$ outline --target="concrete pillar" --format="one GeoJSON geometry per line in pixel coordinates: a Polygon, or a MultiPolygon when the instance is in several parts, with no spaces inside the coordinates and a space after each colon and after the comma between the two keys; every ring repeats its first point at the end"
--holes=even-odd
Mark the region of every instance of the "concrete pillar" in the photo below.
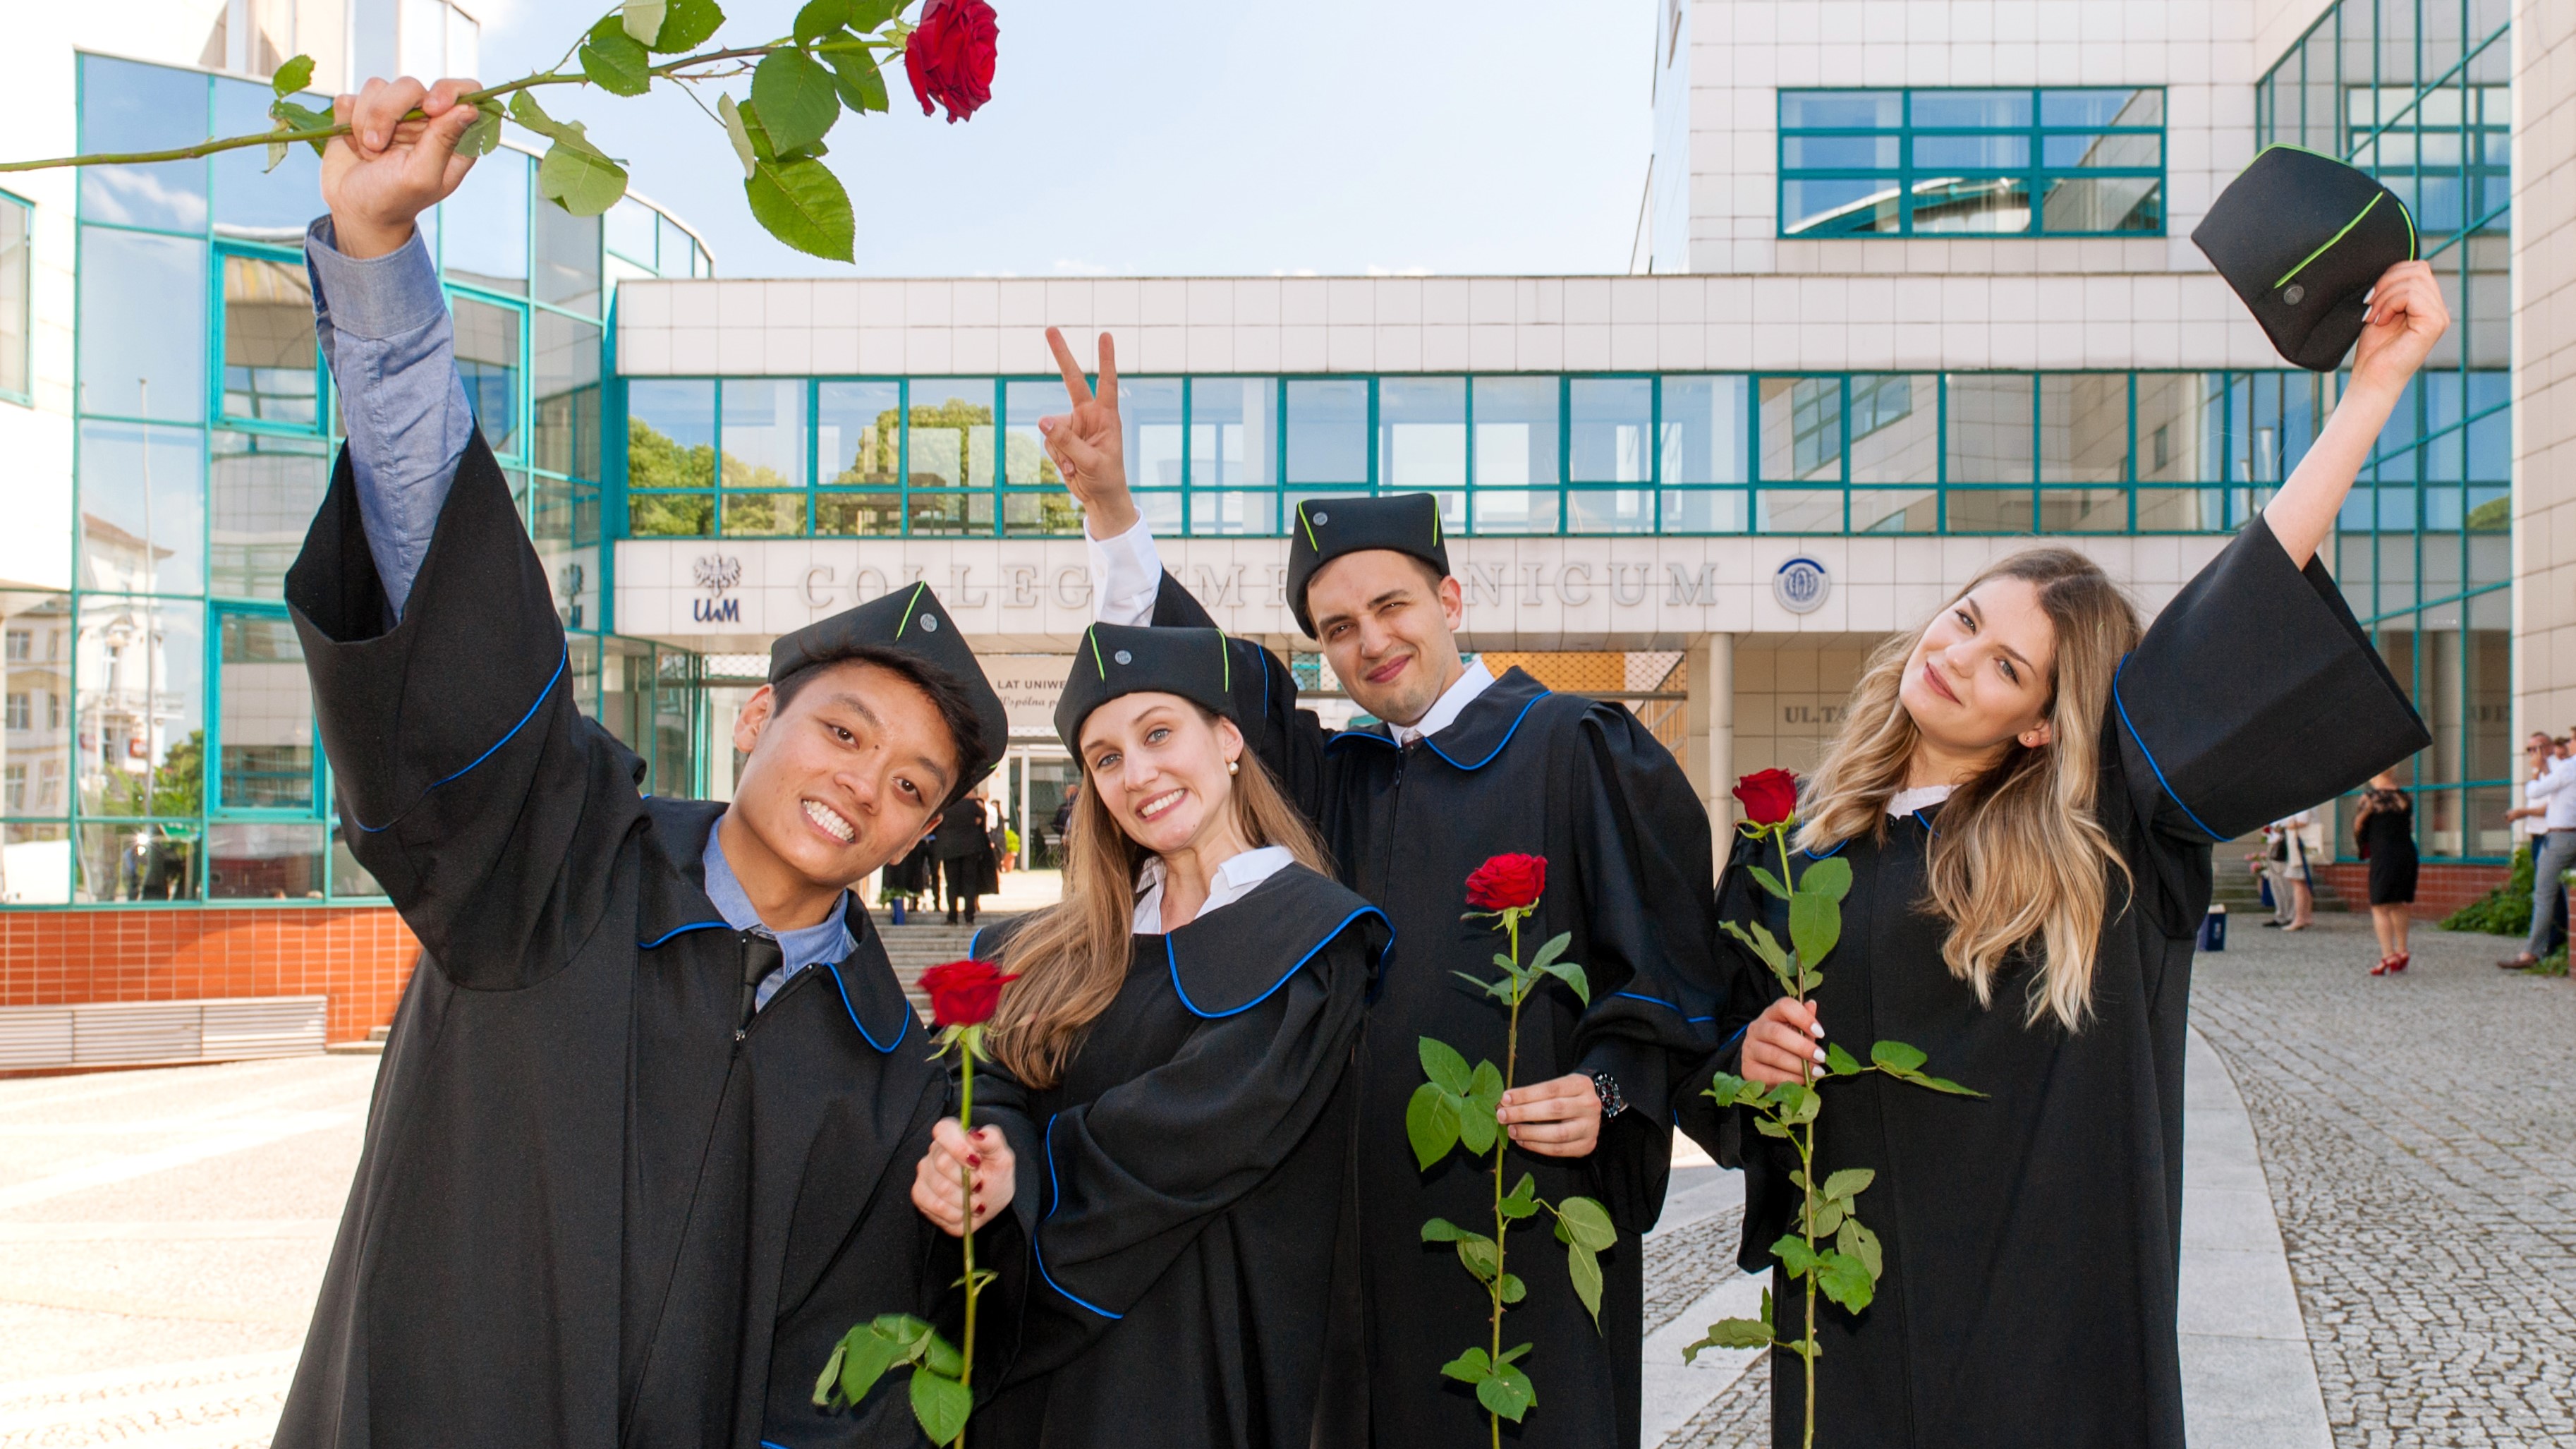
{"type": "Polygon", "coordinates": [[[1686,647],[1686,732],[1681,763],[1709,815],[1713,833],[1722,837],[1736,819],[1732,791],[1736,776],[1734,765],[1734,636],[1726,632],[1692,636],[1686,647]]]}
{"type": "Polygon", "coordinates": [[[2576,225],[2576,91],[2566,79],[2576,72],[2576,9],[2555,0],[2516,0],[2511,28],[2513,248],[2511,260],[2513,496],[2516,741],[2533,729],[2562,730],[2576,714],[2576,555],[2565,543],[2576,536],[2576,332],[2565,320],[2576,305],[2576,254],[2568,244],[2576,225]]]}

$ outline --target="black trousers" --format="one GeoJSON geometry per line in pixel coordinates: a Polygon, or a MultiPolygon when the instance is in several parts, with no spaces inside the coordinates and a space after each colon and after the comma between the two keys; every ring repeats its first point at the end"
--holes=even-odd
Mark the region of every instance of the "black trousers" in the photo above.
{"type": "Polygon", "coordinates": [[[958,857],[940,862],[943,881],[942,887],[949,913],[954,914],[962,910],[970,920],[977,911],[982,871],[981,862],[972,857],[958,857]]]}

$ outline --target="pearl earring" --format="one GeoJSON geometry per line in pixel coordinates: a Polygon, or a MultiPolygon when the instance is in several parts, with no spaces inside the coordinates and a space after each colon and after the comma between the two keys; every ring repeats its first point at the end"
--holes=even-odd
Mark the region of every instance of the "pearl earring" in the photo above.
{"type": "Polygon", "coordinates": [[[1228,772],[1230,776],[1235,775],[1239,773],[1239,761],[1233,760],[1228,760],[1227,764],[1228,768],[1228,772]]]}

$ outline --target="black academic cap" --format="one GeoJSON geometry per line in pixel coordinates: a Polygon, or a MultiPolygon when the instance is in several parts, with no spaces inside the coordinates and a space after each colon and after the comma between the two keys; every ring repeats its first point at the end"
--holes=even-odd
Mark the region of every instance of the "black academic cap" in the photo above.
{"type": "Polygon", "coordinates": [[[917,583],[781,636],[773,645],[768,678],[773,684],[806,667],[850,658],[873,648],[909,655],[954,683],[964,693],[977,718],[981,737],[975,758],[964,762],[959,791],[989,771],[1008,746],[1008,715],[958,626],[927,585],[917,583]]]}
{"type": "Polygon", "coordinates": [[[2305,369],[2333,371],[2357,340],[2366,318],[2365,296],[2388,268],[2418,255],[2412,215],[2394,193],[2368,174],[2332,157],[2277,143],[2267,148],[2221,193],[2191,237],[2242,299],[2282,356],[2305,369]]]}
{"type": "Polygon", "coordinates": [[[1230,718],[1236,710],[1231,696],[1230,653],[1224,632],[1215,628],[1141,627],[1093,624],[1079,646],[1053,718],[1066,748],[1080,755],[1079,734],[1088,715],[1108,701],[1131,693],[1160,692],[1177,695],[1230,718]]]}
{"type": "Polygon", "coordinates": [[[1346,554],[1366,550],[1394,550],[1425,561],[1445,577],[1450,571],[1436,498],[1427,492],[1377,497],[1357,496],[1304,499],[1295,508],[1286,584],[1287,601],[1297,623],[1310,638],[1317,635],[1305,601],[1312,576],[1326,564],[1346,554]]]}

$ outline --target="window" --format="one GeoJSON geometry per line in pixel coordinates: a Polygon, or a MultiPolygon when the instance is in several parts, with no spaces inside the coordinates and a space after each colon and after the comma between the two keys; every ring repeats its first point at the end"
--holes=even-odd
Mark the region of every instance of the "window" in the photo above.
{"type": "Polygon", "coordinates": [[[30,662],[33,657],[33,630],[21,628],[6,631],[5,659],[10,663],[30,662]]]}
{"type": "Polygon", "coordinates": [[[461,296],[451,296],[456,363],[470,407],[493,453],[504,457],[514,455],[520,447],[518,431],[523,313],[518,307],[492,304],[461,296]]]}
{"type": "Polygon", "coordinates": [[[313,705],[299,641],[289,620],[281,614],[226,614],[221,617],[220,734],[220,768],[216,807],[219,811],[270,810],[311,811],[316,801],[313,705]]]}
{"type": "Polygon", "coordinates": [[[30,693],[23,691],[9,691],[5,698],[5,727],[10,730],[23,731],[32,728],[32,713],[30,693]]]}
{"type": "Polygon", "coordinates": [[[1790,237],[1937,235],[2159,235],[2163,233],[2164,95],[2160,88],[2045,89],[1785,90],[1779,93],[1779,236],[1790,237]]]}
{"type": "Polygon", "coordinates": [[[311,427],[318,418],[318,354],[309,274],[301,261],[246,255],[223,255],[223,415],[230,419],[311,427]]]}
{"type": "Polygon", "coordinates": [[[31,391],[31,205],[16,197],[0,192],[0,395],[27,401],[31,391]]]}

